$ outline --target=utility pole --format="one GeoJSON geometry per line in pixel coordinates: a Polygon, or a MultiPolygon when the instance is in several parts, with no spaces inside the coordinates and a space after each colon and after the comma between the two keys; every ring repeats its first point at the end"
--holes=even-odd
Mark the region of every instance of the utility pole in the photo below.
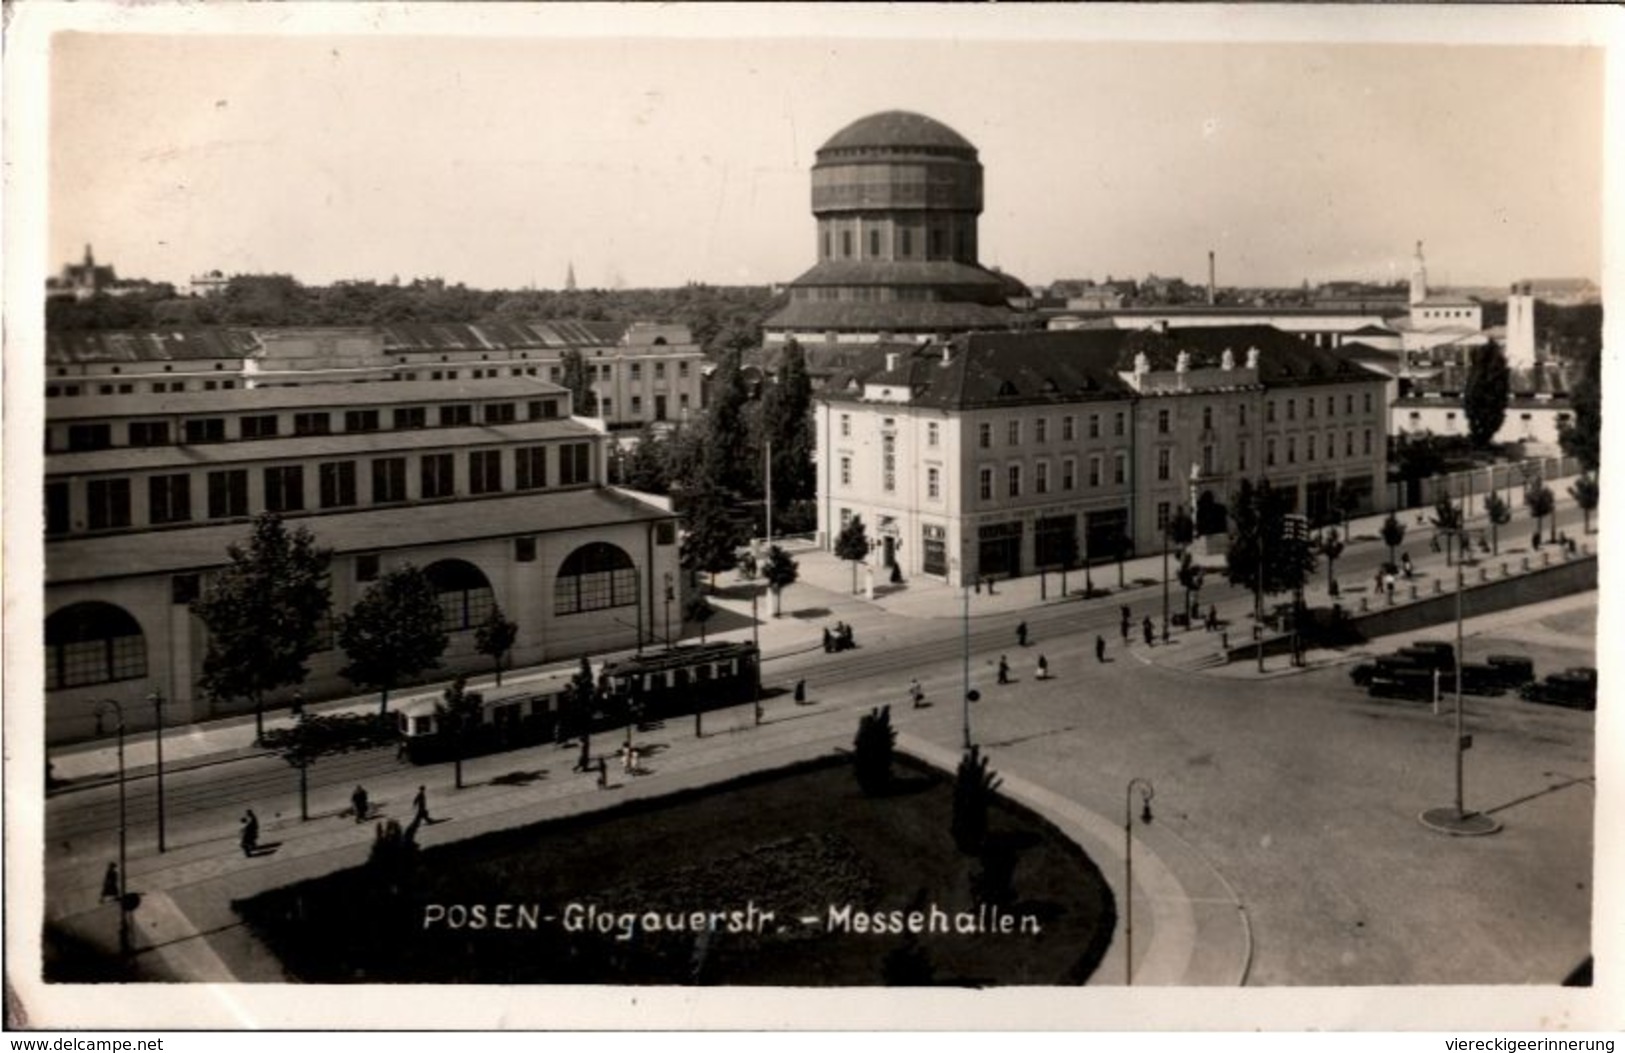
{"type": "Polygon", "coordinates": [[[165,800],[163,781],[163,733],[164,729],[163,712],[164,698],[163,693],[161,689],[153,692],[149,697],[154,705],[156,718],[155,725],[157,817],[158,851],[163,854],[166,850],[165,800]]]}

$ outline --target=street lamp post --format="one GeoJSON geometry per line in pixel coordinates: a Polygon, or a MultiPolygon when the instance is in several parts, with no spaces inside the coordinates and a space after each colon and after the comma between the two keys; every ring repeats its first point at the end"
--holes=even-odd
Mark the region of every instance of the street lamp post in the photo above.
{"type": "Polygon", "coordinates": [[[163,779],[163,732],[164,728],[163,713],[164,697],[161,689],[151,693],[148,698],[153,702],[155,710],[156,786],[157,820],[157,840],[158,850],[161,854],[166,851],[165,801],[163,779]]]}
{"type": "MultiPolygon", "coordinates": [[[[963,748],[969,751],[972,743],[970,725],[970,707],[975,698],[970,679],[970,589],[964,582],[964,577],[961,573],[963,658],[962,727],[963,748]]],[[[953,564],[955,571],[960,567],[956,559],[953,564]]]]}
{"type": "Polygon", "coordinates": [[[1163,527],[1164,543],[1162,553],[1162,604],[1161,637],[1165,645],[1169,639],[1169,533],[1172,521],[1165,521],[1163,527]]]}
{"type": "Polygon", "coordinates": [[[664,575],[664,628],[665,642],[668,649],[673,645],[670,631],[670,607],[674,597],[672,572],[668,571],[664,575]]]}
{"type": "Polygon", "coordinates": [[[1150,824],[1153,818],[1150,805],[1154,795],[1154,788],[1149,780],[1135,776],[1128,783],[1125,792],[1125,881],[1124,888],[1125,910],[1125,976],[1127,985],[1133,984],[1133,893],[1132,880],[1133,812],[1132,805],[1134,793],[1137,786],[1142,803],[1141,822],[1150,824]]]}
{"type": "Polygon", "coordinates": [[[119,941],[121,954],[126,956],[131,952],[127,884],[127,824],[124,749],[125,723],[121,704],[115,699],[105,699],[98,702],[95,714],[97,734],[101,734],[103,709],[111,705],[116,715],[119,821],[118,859],[119,941]]]}

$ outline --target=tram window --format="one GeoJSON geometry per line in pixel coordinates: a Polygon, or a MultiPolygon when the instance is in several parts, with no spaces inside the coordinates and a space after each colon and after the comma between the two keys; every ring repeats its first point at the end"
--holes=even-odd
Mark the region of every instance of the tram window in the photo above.
{"type": "Polygon", "coordinates": [[[686,686],[689,681],[689,671],[685,669],[678,669],[674,671],[675,681],[675,686],[680,687],[686,686]]]}
{"type": "Polygon", "coordinates": [[[433,717],[421,716],[413,718],[413,735],[426,735],[432,732],[433,717]]]}
{"type": "Polygon", "coordinates": [[[712,667],[708,664],[703,664],[695,667],[695,677],[697,681],[702,682],[709,681],[712,677],[712,667]]]}

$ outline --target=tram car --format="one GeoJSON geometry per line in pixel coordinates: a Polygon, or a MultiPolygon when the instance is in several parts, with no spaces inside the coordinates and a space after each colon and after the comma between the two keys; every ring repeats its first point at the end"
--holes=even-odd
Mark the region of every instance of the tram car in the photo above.
{"type": "MultiPolygon", "coordinates": [[[[495,688],[469,690],[481,697],[480,722],[465,737],[461,747],[465,758],[553,741],[558,737],[576,668],[552,670],[495,688]]],[[[454,758],[453,746],[436,709],[445,700],[442,692],[410,697],[396,706],[398,726],[406,757],[414,763],[434,763],[454,758]]]]}
{"type": "Polygon", "coordinates": [[[759,686],[760,668],[758,648],[750,643],[716,642],[676,646],[608,662],[602,668],[599,683],[604,706],[611,712],[624,712],[628,702],[641,724],[756,699],[759,686]]]}

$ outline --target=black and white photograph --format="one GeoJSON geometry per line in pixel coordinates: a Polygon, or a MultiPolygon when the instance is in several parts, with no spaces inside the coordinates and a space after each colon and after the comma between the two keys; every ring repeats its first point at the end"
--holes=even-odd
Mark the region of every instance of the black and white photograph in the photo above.
{"type": "Polygon", "coordinates": [[[1419,1031],[1609,1033],[1624,1026],[1618,719],[1606,646],[1602,397],[1619,263],[1620,11],[1556,6],[152,4],[8,5],[5,108],[5,961],[7,1028],[1419,1031]]]}

